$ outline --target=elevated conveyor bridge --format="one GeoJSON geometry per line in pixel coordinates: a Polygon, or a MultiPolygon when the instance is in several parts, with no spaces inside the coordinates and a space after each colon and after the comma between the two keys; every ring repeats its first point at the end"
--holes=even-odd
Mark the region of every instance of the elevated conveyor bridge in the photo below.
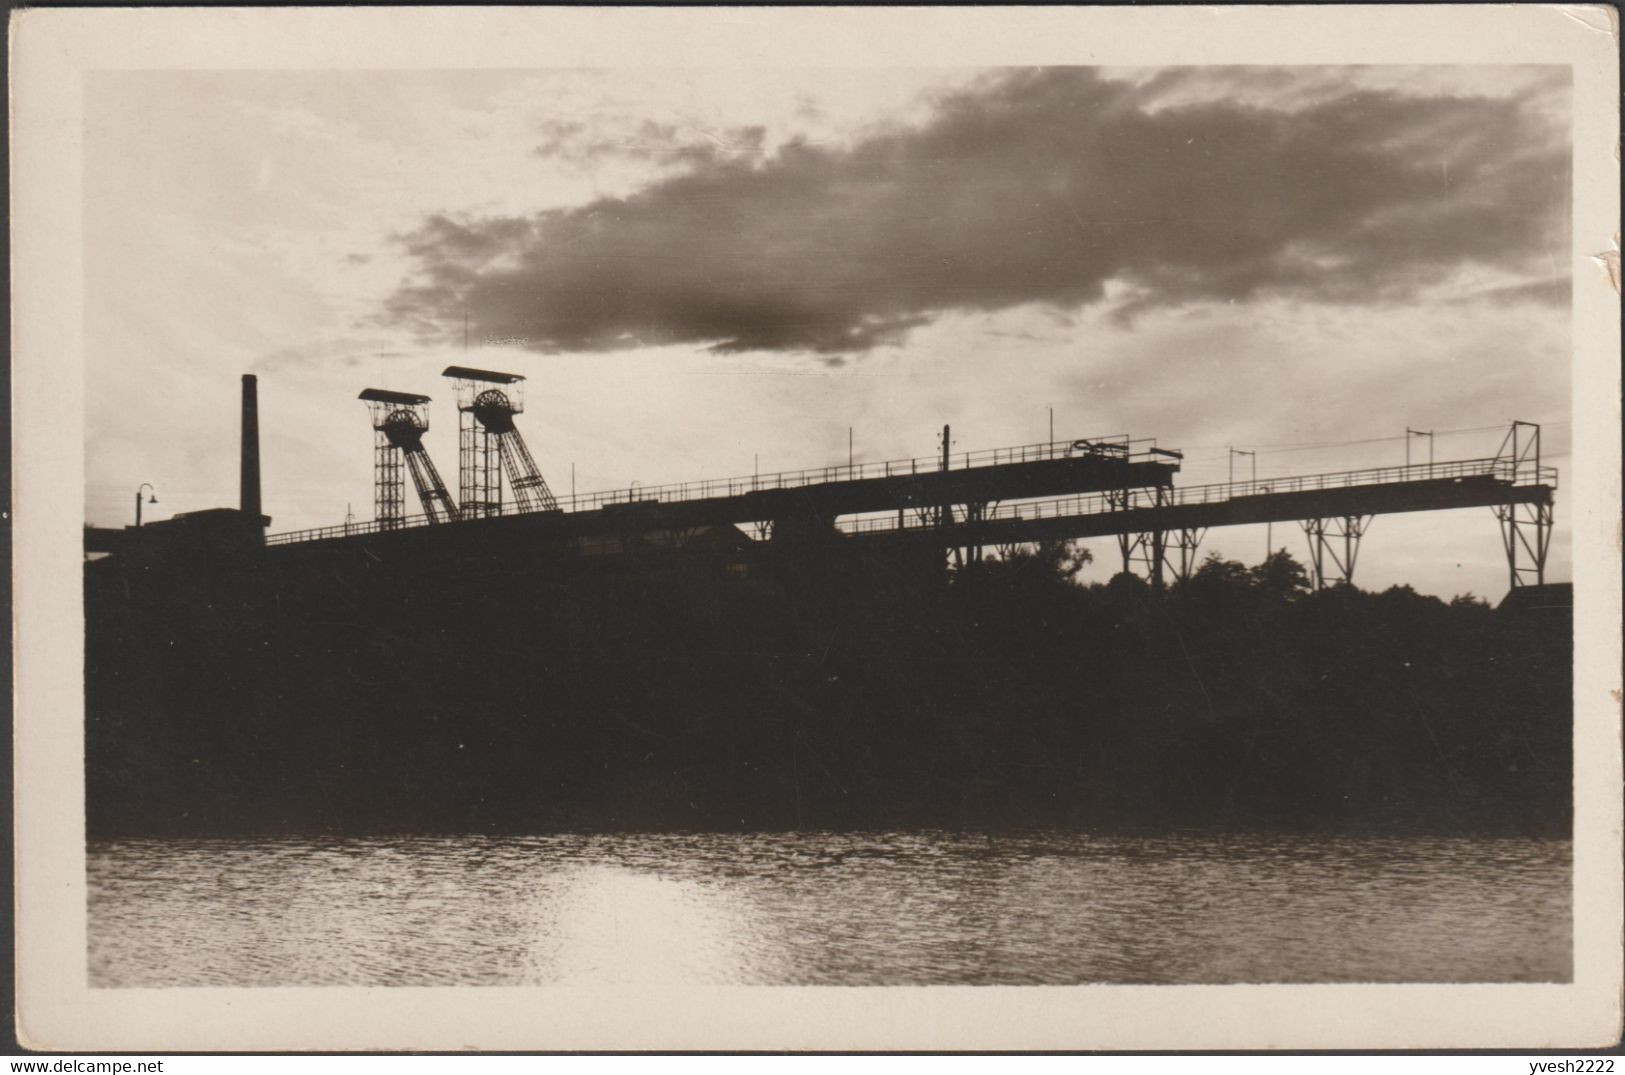
{"type": "MultiPolygon", "coordinates": [[[[559,510],[465,519],[438,530],[440,541],[494,526],[508,537],[555,544],[604,535],[621,536],[723,525],[754,528],[753,536],[788,546],[822,542],[935,547],[975,558],[986,548],[1071,538],[1116,537],[1126,570],[1138,568],[1158,587],[1166,576],[1189,577],[1203,536],[1212,527],[1291,522],[1302,526],[1309,543],[1316,586],[1352,580],[1360,538],[1374,515],[1489,506],[1500,522],[1512,587],[1543,583],[1558,472],[1540,463],[1539,426],[1517,421],[1497,456],[1179,487],[1172,484],[1181,457],[1148,441],[1118,435],[912,459],[624,489],[561,499],[559,510]]],[[[390,529],[397,540],[431,519],[418,515],[391,524],[357,523],[270,535],[265,544],[275,547],[353,540],[390,529]]]]}
{"type": "MultiPolygon", "coordinates": [[[[1120,435],[956,454],[942,458],[896,460],[622,489],[566,498],[558,511],[534,513],[536,521],[573,533],[621,530],[629,523],[666,528],[813,520],[832,532],[839,517],[882,511],[901,512],[946,523],[964,516],[964,507],[1018,498],[1072,495],[1110,489],[1170,486],[1177,469],[1177,454],[1156,448],[1154,442],[1120,435]]],[[[266,543],[273,546],[340,539],[378,532],[376,523],[357,523],[269,535],[266,543]]],[[[418,515],[387,529],[402,529],[431,521],[418,515]]],[[[463,526],[488,520],[464,519],[463,526]]]]}
{"type": "Polygon", "coordinates": [[[1123,537],[1124,570],[1144,563],[1155,585],[1165,572],[1183,579],[1193,570],[1197,546],[1208,528],[1269,523],[1301,524],[1309,539],[1316,586],[1351,580],[1358,543],[1369,520],[1375,515],[1479,507],[1493,508],[1502,522],[1513,586],[1542,581],[1558,472],[1549,466],[1518,467],[1502,456],[1465,460],[1179,487],[1132,489],[995,505],[974,518],[943,527],[904,517],[882,515],[840,520],[838,529],[851,536],[879,540],[912,541],[972,549],[1076,538],[1123,537]]]}

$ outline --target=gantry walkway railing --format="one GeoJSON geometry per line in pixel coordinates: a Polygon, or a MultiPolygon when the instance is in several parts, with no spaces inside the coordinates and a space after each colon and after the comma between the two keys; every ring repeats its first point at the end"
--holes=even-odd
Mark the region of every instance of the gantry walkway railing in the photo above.
{"type": "MultiPolygon", "coordinates": [[[[1292,505],[1301,498],[1286,499],[1286,494],[1319,493],[1442,482],[1454,484],[1470,478],[1486,479],[1508,488],[1557,487],[1557,468],[1518,464],[1504,457],[1483,458],[1216,483],[1194,486],[1145,487],[984,506],[968,519],[963,513],[956,520],[964,525],[1100,517],[1106,533],[1115,532],[1113,518],[1129,523],[1135,517],[1124,514],[1193,506],[1235,506],[1244,501],[1270,498],[1282,508],[1277,514],[1266,504],[1258,504],[1246,522],[1287,521],[1303,517],[1292,505]]],[[[942,528],[942,519],[915,512],[891,513],[839,520],[836,527],[848,534],[875,534],[942,528]]],[[[1224,517],[1202,512],[1185,525],[1218,525],[1224,517]]],[[[1433,507],[1440,509],[1455,506],[1440,499],[1433,507]]],[[[1395,508],[1394,510],[1428,510],[1425,506],[1395,508]]],[[[1341,497],[1333,497],[1330,505],[1335,508],[1341,497]]],[[[1137,520],[1128,529],[1140,528],[1143,524],[1137,520]]],[[[1326,514],[1345,514],[1340,509],[1326,514]]]]}
{"type": "MultiPolygon", "coordinates": [[[[990,504],[978,511],[974,521],[984,524],[1117,515],[1131,510],[1226,504],[1257,497],[1485,477],[1509,487],[1557,486],[1557,471],[1553,467],[1520,465],[1504,457],[1484,458],[1224,482],[1185,487],[1148,485],[1055,498],[990,504]]],[[[564,513],[594,511],[625,505],[644,505],[741,498],[757,493],[896,477],[940,474],[940,459],[917,458],[744,476],[589,493],[564,500],[564,513]]],[[[1154,444],[1119,436],[995,449],[954,455],[960,470],[1078,457],[1078,444],[1123,446],[1119,458],[1146,457],[1154,444]]],[[[941,528],[943,518],[927,511],[886,509],[885,513],[838,519],[837,529],[855,535],[941,528]]],[[[272,534],[265,541],[270,546],[374,534],[385,528],[374,520],[272,534]]],[[[426,526],[434,521],[423,515],[407,517],[390,530],[426,526]]],[[[741,505],[740,522],[757,517],[741,505]]],[[[1279,518],[1295,517],[1288,509],[1279,518]]]]}
{"type": "MultiPolygon", "coordinates": [[[[1489,506],[1501,521],[1513,586],[1543,580],[1557,470],[1539,464],[1538,427],[1518,422],[1497,456],[1183,486],[1172,484],[1180,455],[1123,435],[1060,441],[924,459],[895,460],[624,489],[572,497],[556,511],[508,514],[433,526],[443,536],[472,524],[530,527],[550,542],[756,522],[753,536],[816,541],[820,532],[880,542],[903,541],[966,550],[1063,538],[1117,536],[1125,563],[1146,558],[1157,581],[1170,548],[1180,550],[1175,575],[1187,574],[1206,528],[1297,521],[1309,535],[1318,584],[1332,577],[1331,563],[1348,580],[1366,518],[1381,514],[1489,506]]],[[[419,515],[385,525],[375,521],[309,529],[268,536],[271,547],[335,541],[388,531],[427,530],[436,521],[419,515]]]]}
{"type": "Polygon", "coordinates": [[[1382,514],[1490,507],[1499,519],[1512,587],[1543,583],[1553,521],[1553,501],[1559,475],[1532,455],[1501,455],[1496,457],[1209,484],[1189,487],[1129,488],[1000,504],[965,504],[956,511],[898,511],[840,520],[836,524],[849,538],[885,542],[908,542],[978,559],[984,546],[1008,547],[1051,540],[1115,536],[1125,572],[1144,573],[1153,586],[1161,587],[1166,572],[1179,579],[1190,578],[1204,534],[1213,527],[1287,522],[1300,524],[1310,544],[1310,568],[1316,588],[1352,580],[1360,542],[1370,519],[1382,514]]]}
{"type": "MultiPolygon", "coordinates": [[[[1155,438],[1132,438],[1125,434],[1115,434],[950,454],[944,469],[942,455],[822,467],[657,485],[634,484],[625,488],[559,497],[560,507],[565,515],[633,505],[668,504],[747,497],[755,494],[863,483],[896,483],[900,479],[923,478],[1031,464],[1089,459],[1119,463],[1143,462],[1176,455],[1157,449],[1155,438]]],[[[425,515],[414,515],[384,525],[375,520],[290,531],[267,536],[268,546],[327,540],[430,525],[436,521],[425,515]]],[[[504,515],[520,514],[515,504],[504,505],[504,515]]]]}
{"type": "Polygon", "coordinates": [[[612,490],[560,498],[559,510],[505,513],[444,522],[422,516],[321,527],[269,535],[265,544],[284,547],[398,531],[460,533],[477,523],[559,544],[607,535],[623,540],[642,534],[692,532],[705,526],[754,524],[752,536],[803,547],[820,536],[933,545],[979,556],[982,546],[1116,535],[1125,564],[1144,558],[1158,583],[1169,548],[1179,550],[1178,575],[1188,573],[1202,534],[1210,528],[1296,520],[1310,537],[1317,585],[1332,577],[1332,564],[1345,582],[1352,573],[1356,547],[1369,517],[1380,514],[1491,506],[1501,524],[1512,586],[1543,582],[1558,471],[1540,464],[1540,426],[1517,420],[1495,456],[1175,487],[1181,454],[1123,434],[908,459],[881,461],[612,490]]]}

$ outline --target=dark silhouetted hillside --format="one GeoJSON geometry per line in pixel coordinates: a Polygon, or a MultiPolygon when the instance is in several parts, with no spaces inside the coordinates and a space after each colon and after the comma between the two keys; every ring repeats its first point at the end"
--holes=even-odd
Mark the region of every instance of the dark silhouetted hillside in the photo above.
{"type": "Polygon", "coordinates": [[[1053,546],[948,572],[856,553],[783,566],[711,551],[433,566],[307,557],[247,571],[241,564],[87,565],[87,772],[92,833],[951,827],[1170,828],[1566,833],[1570,822],[1570,634],[1563,622],[1505,615],[1470,597],[1447,603],[1400,587],[1376,594],[1345,587],[1312,594],[1302,567],[1283,551],[1255,569],[1210,557],[1190,579],[1159,595],[1131,575],[1086,588],[1073,582],[1077,551],[1053,546]]]}

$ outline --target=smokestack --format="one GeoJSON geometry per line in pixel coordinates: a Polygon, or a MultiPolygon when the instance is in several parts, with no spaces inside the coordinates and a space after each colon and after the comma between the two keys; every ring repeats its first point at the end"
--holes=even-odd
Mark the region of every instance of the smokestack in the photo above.
{"type": "Polygon", "coordinates": [[[246,373],[242,378],[241,429],[240,511],[257,521],[262,514],[260,479],[258,418],[257,413],[257,377],[246,373]]]}

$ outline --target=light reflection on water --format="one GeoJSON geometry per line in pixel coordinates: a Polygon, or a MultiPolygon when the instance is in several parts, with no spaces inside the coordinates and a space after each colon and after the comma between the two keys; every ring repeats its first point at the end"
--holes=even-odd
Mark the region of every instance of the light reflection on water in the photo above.
{"type": "Polygon", "coordinates": [[[1313,981],[1567,981],[1571,978],[1570,849],[1566,842],[1519,839],[1024,835],[995,837],[927,832],[115,841],[91,845],[89,857],[90,980],[97,986],[571,984],[645,983],[856,985],[1308,982],[1313,981]]]}

